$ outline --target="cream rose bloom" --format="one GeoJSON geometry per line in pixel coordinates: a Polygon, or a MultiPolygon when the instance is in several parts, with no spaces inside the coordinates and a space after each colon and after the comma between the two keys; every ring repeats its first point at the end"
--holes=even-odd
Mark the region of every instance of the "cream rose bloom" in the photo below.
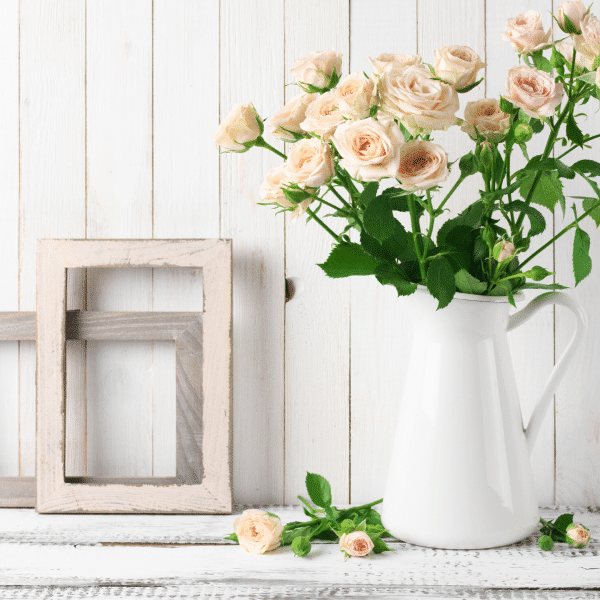
{"type": "Polygon", "coordinates": [[[496,142],[501,140],[506,134],[510,127],[510,116],[501,110],[497,99],[484,98],[479,100],[466,103],[464,111],[464,120],[461,127],[463,131],[467,132],[473,139],[477,139],[477,131],[482,136],[488,140],[496,142]]]}
{"type": "Polygon", "coordinates": [[[336,89],[339,100],[339,109],[344,117],[348,119],[361,119],[369,116],[370,108],[377,103],[377,97],[375,91],[375,83],[372,79],[368,78],[361,72],[356,72],[345,77],[336,89]]]}
{"type": "Polygon", "coordinates": [[[256,140],[262,134],[262,123],[259,122],[259,118],[253,105],[251,103],[246,105],[241,104],[237,104],[219,126],[213,137],[215,144],[231,151],[241,152],[247,150],[243,144],[256,140]]]}
{"type": "Polygon", "coordinates": [[[296,78],[299,82],[312,85],[318,88],[324,88],[329,84],[331,76],[335,68],[338,75],[341,75],[341,54],[334,51],[314,51],[304,58],[295,60],[295,66],[290,71],[296,78]]]}
{"type": "Polygon", "coordinates": [[[486,66],[474,50],[467,46],[452,45],[434,51],[435,61],[435,75],[459,90],[476,83],[478,71],[486,66]]]}
{"type": "Polygon", "coordinates": [[[509,241],[504,241],[502,243],[498,257],[498,263],[510,257],[514,256],[515,252],[515,247],[513,243],[509,241]]]}
{"type": "Polygon", "coordinates": [[[600,69],[599,67],[596,71],[596,73],[595,82],[598,87],[600,87],[600,69]]]}
{"type": "Polygon", "coordinates": [[[400,129],[393,119],[381,116],[378,120],[371,118],[356,121],[349,121],[339,127],[331,139],[342,157],[340,164],[353,177],[362,181],[378,181],[385,177],[395,177],[399,163],[399,151],[404,139],[400,129]]]}
{"type": "Polygon", "coordinates": [[[311,132],[328,139],[338,126],[345,122],[344,117],[340,108],[340,99],[336,90],[332,90],[321,95],[308,106],[306,110],[306,118],[300,125],[302,130],[311,132]]]}
{"type": "Polygon", "coordinates": [[[545,33],[540,13],[534,10],[529,10],[514,18],[507,19],[506,30],[502,33],[502,37],[505,41],[509,41],[515,50],[520,54],[528,54],[534,51],[542,48],[550,43],[551,33],[551,28],[545,33]]]}
{"type": "Polygon", "coordinates": [[[298,204],[290,202],[285,196],[282,187],[290,183],[287,173],[283,165],[271,169],[267,174],[259,190],[260,197],[263,202],[273,202],[284,208],[294,208],[292,216],[292,221],[294,221],[306,212],[306,210],[313,200],[313,198],[307,198],[298,204]]]}
{"type": "Polygon", "coordinates": [[[590,537],[588,529],[582,525],[572,524],[567,527],[566,535],[569,539],[568,541],[569,545],[579,548],[586,546],[589,543],[590,537]]]}
{"type": "Polygon", "coordinates": [[[284,168],[289,182],[294,183],[302,184],[303,187],[314,188],[318,188],[329,180],[332,176],[334,172],[334,166],[332,154],[330,146],[317,138],[308,138],[296,142],[291,148],[287,160],[284,164],[284,168]]]}
{"type": "Polygon", "coordinates": [[[412,132],[445,129],[457,123],[455,114],[459,107],[458,95],[455,89],[450,85],[438,80],[434,80],[426,67],[416,65],[396,69],[392,69],[383,73],[378,84],[378,90],[381,110],[396,117],[412,132]]]}
{"type": "Polygon", "coordinates": [[[305,115],[308,105],[318,97],[318,93],[310,94],[303,93],[295,97],[291,100],[280,110],[272,115],[268,121],[268,125],[273,136],[288,141],[295,141],[296,138],[289,132],[303,133],[299,123],[305,120],[305,115]]]}
{"type": "Polygon", "coordinates": [[[340,540],[339,545],[340,551],[343,551],[349,555],[355,557],[363,557],[368,555],[373,550],[374,546],[373,542],[366,532],[360,531],[355,531],[348,534],[343,534],[340,540]]]}
{"type": "Polygon", "coordinates": [[[380,55],[373,59],[369,58],[376,74],[382,74],[383,72],[392,68],[401,68],[407,66],[420,64],[423,56],[419,55],[397,54],[385,53],[380,55]]]}
{"type": "Polygon", "coordinates": [[[279,518],[257,509],[250,509],[244,511],[242,515],[236,518],[234,522],[234,531],[238,538],[241,547],[247,552],[253,554],[261,554],[275,549],[280,545],[283,526],[279,518]]]}
{"type": "Polygon", "coordinates": [[[563,85],[555,82],[553,78],[548,73],[526,66],[513,67],[508,73],[506,97],[512,104],[521,108],[531,117],[552,116],[556,108],[561,102],[563,94],[563,85]]]}
{"type": "Polygon", "coordinates": [[[585,57],[593,62],[595,58],[600,55],[600,21],[595,15],[588,13],[582,20],[580,25],[582,34],[573,36],[574,44],[575,49],[585,57]]]}
{"type": "Polygon", "coordinates": [[[448,165],[448,156],[444,149],[439,145],[426,140],[415,139],[408,142],[400,148],[400,160],[396,177],[400,182],[400,187],[406,190],[423,190],[428,189],[446,180],[449,174],[448,165]]]}
{"type": "MultiPolygon", "coordinates": [[[[574,47],[573,43],[563,41],[556,44],[557,48],[569,63],[572,63],[573,59],[573,55],[574,47]]],[[[593,58],[585,56],[585,55],[577,51],[576,55],[575,60],[576,67],[580,69],[586,68],[589,70],[591,70],[593,63],[593,58]]]]}
{"type": "Polygon", "coordinates": [[[565,1],[561,2],[557,12],[557,19],[560,25],[564,28],[565,26],[565,20],[564,18],[566,15],[577,29],[581,30],[581,22],[585,15],[587,14],[588,10],[585,6],[582,0],[575,0],[573,1],[565,1]]]}

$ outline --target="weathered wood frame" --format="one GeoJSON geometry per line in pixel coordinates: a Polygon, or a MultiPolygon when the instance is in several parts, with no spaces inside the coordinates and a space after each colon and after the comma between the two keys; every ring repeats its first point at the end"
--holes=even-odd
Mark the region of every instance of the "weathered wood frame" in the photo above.
{"type": "MultiPolygon", "coordinates": [[[[37,397],[36,510],[43,513],[198,513],[217,514],[230,513],[232,508],[232,437],[231,414],[232,390],[232,289],[231,240],[39,240],[37,262],[37,397]],[[66,286],[67,268],[147,267],[203,268],[203,320],[188,313],[184,331],[171,327],[169,335],[179,344],[177,354],[178,384],[178,422],[192,415],[194,408],[180,401],[182,385],[191,385],[202,392],[201,436],[202,466],[185,459],[188,447],[194,447],[193,430],[177,427],[177,477],[166,479],[101,479],[65,477],[66,347],[68,324],[66,305],[66,286]],[[193,361],[202,358],[201,372],[193,371],[193,361]]],[[[94,318],[98,322],[118,318],[118,313],[80,313],[79,327],[83,333],[94,318]]],[[[96,331],[105,330],[98,339],[165,339],[165,337],[136,337],[128,330],[126,338],[116,335],[111,327],[95,324],[96,331]]],[[[157,317],[159,313],[131,313],[141,318],[157,317]]]]}

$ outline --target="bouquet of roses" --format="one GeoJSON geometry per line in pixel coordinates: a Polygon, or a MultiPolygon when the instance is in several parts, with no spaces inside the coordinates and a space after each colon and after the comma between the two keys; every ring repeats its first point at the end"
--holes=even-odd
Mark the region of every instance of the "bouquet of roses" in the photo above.
{"type": "Polygon", "coordinates": [[[600,99],[600,20],[580,1],[562,2],[555,18],[564,36],[551,42],[551,30],[544,30],[540,14],[532,10],[509,20],[503,36],[517,50],[521,64],[508,71],[506,93],[499,98],[486,98],[465,104],[463,118],[458,118],[459,95],[479,85],[478,72],[486,66],[469,46],[450,46],[434,51],[434,64],[423,63],[421,56],[383,54],[372,60],[373,73],[354,72],[341,80],[341,56],[334,52],[315,52],[297,61],[293,71],[303,92],[270,117],[267,124],[272,135],[291,144],[287,156],[264,140],[264,123],[253,105],[237,105],[216,131],[215,142],[228,151],[245,152],[254,146],[266,148],[286,160],[268,173],[260,189],[261,202],[293,214],[294,219],[305,214],[326,230],[336,240],[330,255],[320,267],[332,278],[373,274],[381,284],[394,285],[399,295],[410,295],[423,284],[438,301],[438,309],[447,305],[457,292],[506,296],[514,306],[514,293],[525,288],[563,289],[558,283],[540,283],[553,273],[532,261],[546,248],[570,230],[574,230],[573,267],[576,285],[591,272],[590,238],[581,225],[588,216],[600,225],[600,163],[586,158],[567,165],[566,156],[599,136],[581,131],[579,106],[600,99]],[[445,221],[434,236],[436,221],[445,214],[447,202],[465,179],[476,175],[481,183],[480,195],[461,214],[445,221]],[[446,151],[431,139],[434,131],[458,126],[473,140],[473,150],[449,164],[446,151]],[[547,229],[543,209],[553,212],[557,203],[567,215],[566,197],[573,199],[571,221],[550,239],[536,246],[534,239],[547,229]],[[581,176],[590,187],[588,196],[564,196],[564,182],[581,176]],[[453,167],[461,172],[446,195],[435,195],[453,167]],[[527,144],[536,134],[546,140],[542,154],[529,156],[527,144]],[[338,234],[320,215],[323,209],[344,222],[338,234]],[[521,152],[527,161],[524,167],[511,170],[512,152],[521,152]]]}

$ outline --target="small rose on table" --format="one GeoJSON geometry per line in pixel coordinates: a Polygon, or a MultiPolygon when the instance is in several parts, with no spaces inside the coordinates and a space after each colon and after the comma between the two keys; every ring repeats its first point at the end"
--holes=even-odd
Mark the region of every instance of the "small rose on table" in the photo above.
{"type": "Polygon", "coordinates": [[[568,525],[566,531],[567,543],[571,546],[576,548],[580,548],[584,547],[588,544],[590,539],[589,530],[584,526],[580,524],[573,524],[568,525]]]}
{"type": "Polygon", "coordinates": [[[242,515],[236,518],[234,522],[234,531],[240,546],[247,552],[253,554],[261,554],[276,549],[281,543],[283,527],[279,517],[270,513],[256,509],[250,509],[245,511],[242,515]]]}
{"type": "Polygon", "coordinates": [[[367,533],[363,531],[355,531],[348,534],[343,534],[340,540],[339,545],[340,551],[345,552],[347,558],[348,556],[357,557],[365,557],[373,550],[374,546],[373,542],[367,533]]]}

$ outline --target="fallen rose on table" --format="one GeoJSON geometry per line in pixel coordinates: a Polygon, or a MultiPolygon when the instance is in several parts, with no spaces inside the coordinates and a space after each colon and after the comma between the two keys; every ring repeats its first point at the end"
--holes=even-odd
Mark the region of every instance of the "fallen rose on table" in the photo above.
{"type": "Polygon", "coordinates": [[[332,542],[339,541],[340,551],[344,552],[345,559],[352,557],[364,557],[372,552],[379,553],[391,550],[381,538],[391,536],[382,523],[380,514],[372,507],[382,502],[382,499],[362,505],[345,509],[339,509],[332,505],[331,486],[325,478],[317,474],[307,473],[306,480],[306,488],[312,504],[302,496],[297,496],[304,505],[303,511],[310,520],[290,522],[283,526],[278,516],[262,510],[249,509],[235,519],[234,532],[225,538],[236,542],[248,553],[263,554],[280,546],[290,545],[295,555],[302,557],[307,556],[311,550],[311,540],[315,539],[332,542]]]}
{"type": "Polygon", "coordinates": [[[573,514],[568,513],[560,515],[555,521],[547,521],[540,517],[540,522],[543,526],[539,529],[542,534],[538,541],[539,547],[543,550],[550,551],[553,547],[555,542],[566,543],[575,548],[581,548],[586,546],[590,540],[589,530],[583,525],[573,523],[573,514]]]}

